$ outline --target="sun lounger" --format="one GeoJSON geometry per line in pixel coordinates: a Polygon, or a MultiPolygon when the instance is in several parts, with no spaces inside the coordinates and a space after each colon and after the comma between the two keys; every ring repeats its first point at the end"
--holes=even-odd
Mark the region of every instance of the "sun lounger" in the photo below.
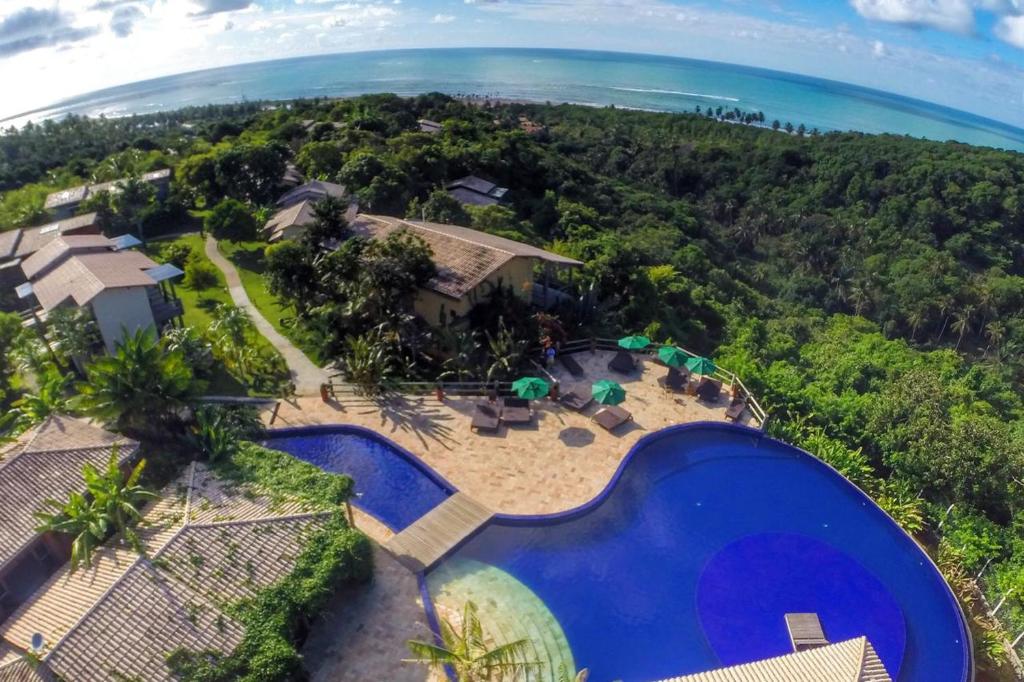
{"type": "Polygon", "coordinates": [[[636,361],[631,353],[619,350],[608,364],[608,370],[626,374],[632,373],[636,369],[637,365],[636,361]]]}
{"type": "Polygon", "coordinates": [[[717,402],[721,393],[722,383],[716,380],[704,377],[699,384],[696,390],[696,394],[699,399],[705,402],[713,403],[717,402]]]}
{"type": "Polygon", "coordinates": [[[736,421],[742,415],[746,408],[745,400],[738,398],[734,398],[725,413],[725,419],[736,421]]]}
{"type": "Polygon", "coordinates": [[[479,431],[497,431],[500,421],[500,413],[497,407],[488,403],[479,403],[475,405],[471,425],[471,429],[475,429],[479,431]]]}
{"type": "Polygon", "coordinates": [[[532,414],[530,409],[528,400],[519,398],[503,398],[501,401],[501,420],[508,424],[523,424],[530,423],[532,419],[532,414]]]}
{"type": "Polygon", "coordinates": [[[578,394],[574,390],[560,396],[559,401],[567,407],[576,411],[582,411],[588,407],[593,401],[592,396],[578,394]]]}
{"type": "Polygon", "coordinates": [[[632,414],[623,408],[609,405],[601,408],[591,419],[608,431],[612,431],[623,424],[633,419],[632,414]]]}
{"type": "Polygon", "coordinates": [[[784,616],[794,652],[798,652],[830,644],[822,628],[819,617],[816,613],[786,613],[784,616]]]}
{"type": "Polygon", "coordinates": [[[685,389],[689,380],[689,373],[686,369],[681,370],[676,368],[669,368],[667,375],[658,379],[658,383],[666,390],[679,392],[685,389]]]}
{"type": "Polygon", "coordinates": [[[584,371],[577,361],[570,354],[562,354],[558,356],[559,361],[566,370],[574,377],[581,377],[584,375],[584,371]]]}

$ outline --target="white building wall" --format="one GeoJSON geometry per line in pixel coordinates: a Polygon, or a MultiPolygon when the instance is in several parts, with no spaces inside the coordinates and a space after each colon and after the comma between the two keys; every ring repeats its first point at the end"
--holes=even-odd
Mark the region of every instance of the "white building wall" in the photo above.
{"type": "Polygon", "coordinates": [[[95,297],[91,303],[92,309],[104,343],[108,351],[112,353],[125,333],[131,334],[140,329],[155,329],[155,323],[145,287],[131,287],[106,290],[95,297]]]}

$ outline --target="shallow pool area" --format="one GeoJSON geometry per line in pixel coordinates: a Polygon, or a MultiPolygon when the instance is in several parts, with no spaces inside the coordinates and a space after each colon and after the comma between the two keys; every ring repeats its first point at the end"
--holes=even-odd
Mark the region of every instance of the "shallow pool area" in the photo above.
{"type": "Polygon", "coordinates": [[[924,553],[873,502],[830,468],[799,450],[742,427],[702,423],[667,429],[641,440],[601,498],[585,508],[554,517],[498,517],[427,575],[432,595],[454,589],[445,576],[453,572],[471,584],[473,567],[504,572],[541,600],[560,625],[577,666],[590,668],[592,681],[648,682],[792,652],[784,619],[785,613],[816,612],[830,642],[867,635],[893,679],[902,682],[965,682],[970,672],[968,642],[960,613],[950,591],[924,553]]]}
{"type": "Polygon", "coordinates": [[[456,490],[412,454],[373,432],[357,426],[337,425],[279,429],[271,430],[261,445],[285,452],[329,472],[349,475],[354,479],[355,496],[353,504],[381,521],[398,533],[450,496],[456,490]]]}

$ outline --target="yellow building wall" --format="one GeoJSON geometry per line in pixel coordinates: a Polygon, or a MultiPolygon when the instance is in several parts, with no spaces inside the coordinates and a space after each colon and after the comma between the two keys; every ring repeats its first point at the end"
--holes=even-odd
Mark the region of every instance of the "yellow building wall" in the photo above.
{"type": "Polygon", "coordinates": [[[449,320],[453,312],[458,317],[464,317],[477,304],[487,301],[492,290],[499,286],[510,288],[523,300],[530,301],[532,297],[534,260],[526,258],[514,258],[505,264],[459,300],[455,300],[426,289],[420,289],[414,304],[414,311],[433,327],[441,324],[441,315],[442,309],[449,320]]]}

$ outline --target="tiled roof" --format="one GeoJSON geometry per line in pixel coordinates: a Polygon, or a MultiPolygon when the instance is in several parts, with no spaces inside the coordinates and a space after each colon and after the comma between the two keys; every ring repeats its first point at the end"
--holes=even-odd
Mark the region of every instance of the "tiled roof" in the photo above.
{"type": "Polygon", "coordinates": [[[280,207],[289,207],[300,201],[310,200],[315,202],[327,197],[347,198],[349,194],[347,190],[343,185],[317,180],[313,180],[293,188],[284,194],[277,200],[276,205],[280,207]]]}
{"type": "Polygon", "coordinates": [[[96,552],[92,569],[81,568],[73,574],[63,567],[1,626],[0,634],[6,642],[24,649],[35,631],[43,635],[45,651],[44,665],[70,682],[96,679],[97,670],[106,678],[115,672],[130,679],[171,680],[164,655],[178,647],[232,651],[241,640],[244,628],[221,611],[223,605],[250,596],[288,574],[308,534],[327,520],[329,513],[311,511],[298,501],[277,499],[216,478],[205,465],[193,463],[181,478],[167,486],[158,500],[148,507],[138,528],[147,558],[111,542],[96,552]]]}
{"type": "Polygon", "coordinates": [[[304,200],[274,214],[264,227],[264,231],[269,241],[277,241],[288,227],[297,226],[306,226],[314,220],[313,201],[304,200]]]}
{"type": "Polygon", "coordinates": [[[41,306],[48,311],[58,306],[70,298],[78,305],[84,305],[105,289],[153,286],[157,283],[145,271],[158,265],[140,252],[128,250],[116,252],[86,253],[73,256],[32,283],[34,293],[41,306]]]}
{"type": "Polygon", "coordinates": [[[457,187],[448,190],[449,195],[461,203],[478,206],[485,206],[496,205],[500,203],[499,199],[490,195],[480,193],[461,187],[457,187]]]}
{"type": "Polygon", "coordinates": [[[427,283],[427,288],[453,298],[460,298],[477,286],[504,264],[516,257],[532,258],[566,266],[581,265],[578,261],[555,254],[533,246],[464,227],[365,214],[361,214],[349,225],[354,233],[369,238],[382,239],[394,232],[404,229],[422,238],[431,249],[438,273],[427,283]]]}
{"type": "Polygon", "coordinates": [[[134,455],[138,446],[136,442],[120,438],[103,430],[67,417],[52,417],[42,424],[23,448],[7,455],[0,463],[0,533],[0,567],[14,558],[37,536],[35,529],[39,522],[32,514],[42,510],[47,499],[64,499],[70,493],[83,491],[82,466],[88,462],[100,468],[108,462],[113,442],[122,443],[119,455],[123,462],[134,455]]]}
{"type": "Polygon", "coordinates": [[[24,231],[20,228],[0,232],[0,261],[10,259],[14,257],[23,232],[24,231]]]}
{"type": "Polygon", "coordinates": [[[482,194],[490,194],[498,188],[496,184],[476,176],[471,175],[459,179],[452,182],[447,185],[447,189],[454,189],[460,187],[482,194]]]}
{"type": "Polygon", "coordinates": [[[829,645],[745,664],[670,679],[662,682],[891,682],[891,679],[869,641],[864,636],[829,645]]]}
{"type": "Polygon", "coordinates": [[[14,257],[23,258],[31,255],[61,235],[68,235],[86,232],[98,232],[97,219],[97,213],[89,213],[36,227],[23,229],[21,238],[14,253],[14,257]]]}
{"type": "Polygon", "coordinates": [[[75,235],[71,236],[57,236],[22,263],[22,269],[27,279],[32,280],[42,273],[60,264],[72,255],[108,251],[114,246],[112,241],[101,235],[75,235]]]}
{"type": "MultiPolygon", "coordinates": [[[[90,185],[82,185],[51,193],[47,197],[43,208],[48,209],[57,208],[82,201],[91,194],[106,191],[115,191],[119,183],[125,182],[128,178],[120,178],[116,180],[90,185]]],[[[141,181],[153,183],[170,179],[171,169],[163,169],[155,171],[151,171],[140,176],[141,181]]]]}

